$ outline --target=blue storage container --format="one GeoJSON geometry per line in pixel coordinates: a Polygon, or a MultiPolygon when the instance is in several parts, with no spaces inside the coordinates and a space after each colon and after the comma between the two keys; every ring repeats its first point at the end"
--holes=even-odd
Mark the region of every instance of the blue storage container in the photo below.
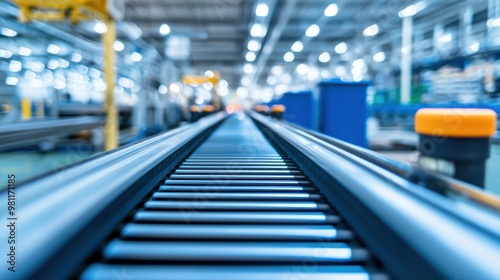
{"type": "Polygon", "coordinates": [[[298,125],[305,128],[310,129],[314,129],[313,106],[313,95],[312,91],[301,91],[299,92],[288,92],[284,94],[279,102],[286,106],[286,110],[284,116],[284,120],[298,125]]]}
{"type": "Polygon", "coordinates": [[[320,93],[319,99],[320,105],[320,111],[319,128],[321,132],[341,140],[366,148],[368,145],[366,130],[367,122],[367,87],[371,84],[367,81],[357,82],[345,82],[338,79],[334,79],[319,83],[320,93]]]}

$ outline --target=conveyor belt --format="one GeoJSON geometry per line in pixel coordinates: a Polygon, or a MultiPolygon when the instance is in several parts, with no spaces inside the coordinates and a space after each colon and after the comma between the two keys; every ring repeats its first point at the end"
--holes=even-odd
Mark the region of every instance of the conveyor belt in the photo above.
{"type": "MultiPolygon", "coordinates": [[[[500,200],[460,182],[399,165],[371,152],[290,126],[285,123],[252,112],[230,116],[221,113],[201,119],[197,122],[96,157],[16,187],[15,192],[21,206],[10,212],[0,207],[0,219],[16,218],[16,263],[19,267],[15,274],[6,269],[0,270],[0,279],[182,279],[224,280],[229,279],[474,279],[498,279],[500,252],[500,200]]],[[[7,201],[12,194],[0,191],[0,200],[7,201]]],[[[10,250],[8,242],[2,242],[0,252],[10,250]]]]}
{"type": "Polygon", "coordinates": [[[248,118],[230,117],[175,169],[108,241],[81,275],[82,279],[111,279],[117,275],[130,279],[204,279],[208,280],[241,279],[304,279],[338,279],[386,279],[390,277],[377,265],[372,254],[362,245],[346,222],[294,162],[272,145],[248,118]]]}

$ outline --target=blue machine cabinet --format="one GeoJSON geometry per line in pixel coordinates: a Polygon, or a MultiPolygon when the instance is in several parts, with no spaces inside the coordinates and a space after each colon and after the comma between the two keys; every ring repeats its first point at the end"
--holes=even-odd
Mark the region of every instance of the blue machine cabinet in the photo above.
{"type": "Polygon", "coordinates": [[[288,92],[284,94],[280,101],[286,108],[284,115],[284,119],[289,122],[293,123],[308,129],[314,129],[313,106],[313,95],[312,91],[301,91],[299,92],[288,92]]]}
{"type": "Polygon", "coordinates": [[[334,79],[319,83],[320,94],[319,98],[320,106],[320,110],[319,127],[321,132],[346,142],[366,148],[368,145],[366,130],[367,122],[367,87],[371,84],[367,81],[357,82],[345,82],[338,79],[334,79]]]}

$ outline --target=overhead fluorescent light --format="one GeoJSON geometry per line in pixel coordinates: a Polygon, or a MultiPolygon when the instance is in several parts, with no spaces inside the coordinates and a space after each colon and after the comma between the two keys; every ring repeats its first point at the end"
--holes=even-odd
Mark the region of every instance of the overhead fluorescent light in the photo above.
{"type": "Polygon", "coordinates": [[[487,22],[487,26],[490,27],[500,27],[500,17],[498,18],[489,19],[487,22]]]}
{"type": "Polygon", "coordinates": [[[448,34],[445,34],[438,39],[439,43],[445,44],[446,43],[450,43],[453,39],[453,35],[450,33],[446,33],[448,34]]]}
{"type": "Polygon", "coordinates": [[[354,61],[353,60],[352,66],[355,68],[363,68],[365,65],[365,63],[363,59],[358,59],[354,61]]]}
{"type": "Polygon", "coordinates": [[[308,73],[309,67],[307,64],[299,64],[296,68],[297,73],[300,75],[306,75],[308,73]]]}
{"type": "Polygon", "coordinates": [[[256,54],[253,52],[248,52],[245,57],[247,61],[252,62],[256,60],[256,54]]]}
{"type": "Polygon", "coordinates": [[[345,75],[347,71],[345,67],[343,66],[338,66],[335,70],[335,74],[339,77],[341,77],[345,75]]]}
{"type": "Polygon", "coordinates": [[[158,92],[161,94],[167,94],[168,92],[168,87],[164,85],[160,85],[158,89],[158,92]]]}
{"type": "Polygon", "coordinates": [[[324,15],[327,17],[332,17],[337,15],[338,13],[338,6],[335,4],[330,4],[324,11],[324,15]]]}
{"type": "Polygon", "coordinates": [[[306,30],[305,35],[308,37],[315,37],[320,33],[320,29],[318,25],[314,24],[313,24],[306,30]]]}
{"type": "Polygon", "coordinates": [[[365,29],[364,28],[363,35],[367,37],[375,36],[379,32],[379,28],[377,24],[373,24],[365,29]]]}
{"type": "Polygon", "coordinates": [[[167,35],[171,32],[171,28],[166,24],[162,24],[159,29],[160,34],[163,35],[167,35]]]}
{"type": "Polygon", "coordinates": [[[133,52],[130,57],[133,62],[140,62],[142,60],[142,56],[141,54],[137,52],[133,52]]]}
{"type": "Polygon", "coordinates": [[[385,61],[386,57],[384,52],[379,52],[374,55],[373,56],[373,61],[376,62],[380,62],[378,63],[385,61]]]}
{"type": "Polygon", "coordinates": [[[114,50],[118,52],[120,52],[124,50],[124,46],[125,47],[123,43],[119,41],[115,41],[114,45],[113,46],[114,50]]]}
{"type": "Polygon", "coordinates": [[[60,52],[60,47],[56,45],[53,44],[49,44],[48,48],[47,46],[47,51],[48,53],[56,55],[57,54],[60,52]]]}
{"type": "Polygon", "coordinates": [[[13,53],[10,51],[2,49],[0,49],[0,57],[7,58],[8,58],[12,57],[13,53]]]}
{"type": "Polygon", "coordinates": [[[7,77],[5,81],[5,84],[12,86],[13,86],[17,85],[19,80],[17,79],[19,78],[13,77],[7,77]]]}
{"type": "Polygon", "coordinates": [[[269,12],[269,8],[267,4],[263,3],[259,4],[258,4],[256,8],[256,12],[255,12],[257,17],[265,17],[267,16],[269,12]]]}
{"type": "Polygon", "coordinates": [[[255,40],[251,40],[249,41],[247,46],[249,51],[252,51],[256,52],[260,50],[261,44],[257,41],[255,40]]]}
{"type": "Polygon", "coordinates": [[[73,53],[71,59],[73,62],[78,63],[82,60],[82,55],[78,53],[73,53]]]}
{"type": "Polygon", "coordinates": [[[335,52],[338,54],[342,54],[346,52],[348,48],[347,44],[344,42],[337,44],[335,48],[335,52]]]}
{"type": "Polygon", "coordinates": [[[401,18],[406,17],[410,17],[415,15],[427,7],[427,5],[426,1],[421,1],[407,7],[399,12],[398,15],[401,18]]]}
{"type": "Polygon", "coordinates": [[[246,76],[242,78],[241,81],[241,85],[245,86],[249,86],[251,83],[251,81],[249,77],[246,76]]]}
{"type": "Polygon", "coordinates": [[[301,41],[297,41],[291,46],[291,50],[294,52],[301,52],[303,49],[303,43],[301,41]]]}
{"type": "Polygon", "coordinates": [[[331,57],[329,53],[327,52],[325,52],[321,54],[318,58],[321,63],[326,63],[330,61],[331,57]]]}
{"type": "Polygon", "coordinates": [[[8,37],[15,37],[18,33],[15,31],[9,28],[4,27],[2,28],[1,29],[1,34],[8,37]]]}
{"type": "Polygon", "coordinates": [[[283,58],[285,62],[290,62],[294,61],[295,57],[294,53],[290,51],[286,53],[283,58]]]}
{"type": "Polygon", "coordinates": [[[254,71],[254,66],[252,64],[248,63],[246,63],[243,68],[244,73],[249,74],[253,73],[254,71]]]}
{"type": "Polygon", "coordinates": [[[94,28],[93,28],[95,32],[101,34],[106,33],[108,29],[107,29],[106,25],[99,21],[94,25],[94,28]]]}
{"type": "Polygon", "coordinates": [[[12,60],[11,60],[9,64],[8,68],[10,72],[20,72],[22,69],[22,63],[20,61],[12,60]]]}
{"type": "Polygon", "coordinates": [[[469,48],[472,52],[476,52],[479,51],[480,47],[480,43],[479,42],[476,42],[472,43],[469,47],[469,48]]]}
{"type": "Polygon", "coordinates": [[[250,34],[251,36],[256,37],[265,37],[266,33],[267,32],[262,24],[258,23],[254,23],[251,29],[250,34]]]}
{"type": "Polygon", "coordinates": [[[32,50],[30,48],[24,47],[19,47],[18,52],[19,55],[24,56],[30,56],[32,54],[32,50]]]}

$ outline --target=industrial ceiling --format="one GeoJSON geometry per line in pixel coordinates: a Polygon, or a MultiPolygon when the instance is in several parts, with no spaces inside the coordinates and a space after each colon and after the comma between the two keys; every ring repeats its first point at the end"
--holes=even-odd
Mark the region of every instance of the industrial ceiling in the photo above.
{"type": "MultiPolygon", "coordinates": [[[[162,24],[167,24],[171,31],[167,36],[188,35],[191,41],[191,52],[188,63],[194,72],[202,73],[208,69],[218,70],[225,79],[234,87],[238,86],[244,76],[250,77],[253,82],[264,83],[270,68],[276,65],[281,65],[290,71],[299,63],[320,64],[318,56],[327,51],[331,58],[330,64],[352,59],[357,56],[371,55],[380,50],[390,51],[401,45],[401,20],[397,12],[418,1],[388,0],[381,1],[359,0],[338,0],[334,1],[314,0],[182,0],[128,0],[126,21],[135,22],[142,30],[142,38],[157,48],[159,52],[163,52],[166,36],[160,34],[159,29],[162,24]],[[247,62],[248,42],[254,39],[262,44],[256,52],[256,59],[252,63],[254,70],[245,75],[243,67],[247,62]],[[290,64],[284,61],[284,56],[296,41],[302,41],[303,51],[294,53],[295,59],[290,64]],[[369,37],[363,36],[363,30],[376,23],[380,31],[375,36],[369,37]],[[314,23],[321,29],[317,36],[307,37],[304,32],[314,23]],[[342,56],[335,52],[335,46],[345,41],[350,51],[342,56]],[[257,5],[263,3],[268,6],[268,14],[263,18],[256,15],[257,5]],[[264,32],[256,37],[250,34],[255,23],[262,24],[264,32]],[[325,16],[325,10],[333,2],[337,7],[335,16],[325,16]]],[[[486,17],[487,1],[432,0],[426,2],[426,8],[414,16],[415,33],[432,33],[434,26],[439,23],[458,23],[460,15],[466,6],[473,7],[477,17],[486,17]]]]}
{"type": "MultiPolygon", "coordinates": [[[[335,68],[342,64],[347,66],[357,59],[363,58],[371,72],[378,71],[381,67],[398,68],[401,54],[401,28],[402,20],[398,13],[409,6],[424,3],[424,8],[413,16],[414,30],[414,59],[424,58],[433,54],[433,44],[436,26],[440,25],[445,30],[453,30],[460,41],[465,8],[471,9],[473,14],[472,33],[479,38],[486,38],[486,21],[493,16],[488,8],[488,0],[437,0],[429,1],[385,0],[212,0],[126,0],[126,15],[124,21],[118,24],[118,38],[124,45],[120,49],[118,62],[131,64],[136,51],[146,58],[140,66],[153,72],[163,64],[176,65],[175,77],[183,73],[202,74],[209,70],[219,71],[222,79],[227,80],[231,88],[254,85],[263,87],[278,83],[268,78],[271,72],[285,73],[288,84],[306,82],[297,78],[296,71],[299,64],[314,66],[323,78],[334,76],[335,68]],[[174,38],[189,38],[189,52],[186,59],[174,60],[166,54],[166,42],[174,38]],[[372,65],[374,55],[382,52],[384,64],[372,65]]],[[[3,46],[28,44],[35,39],[36,44],[31,43],[34,55],[44,56],[49,45],[57,42],[61,47],[61,56],[65,49],[70,56],[72,50],[80,52],[85,59],[100,64],[100,35],[96,30],[95,22],[72,25],[68,23],[34,23],[28,27],[16,23],[16,8],[7,1],[0,1],[0,23],[20,33],[15,39],[4,38],[1,42],[3,46]]],[[[131,67],[122,67],[121,71],[128,71],[131,67]]],[[[312,77],[311,83],[316,82],[318,77],[312,77]]],[[[184,47],[176,47],[182,51],[184,47]]]]}

